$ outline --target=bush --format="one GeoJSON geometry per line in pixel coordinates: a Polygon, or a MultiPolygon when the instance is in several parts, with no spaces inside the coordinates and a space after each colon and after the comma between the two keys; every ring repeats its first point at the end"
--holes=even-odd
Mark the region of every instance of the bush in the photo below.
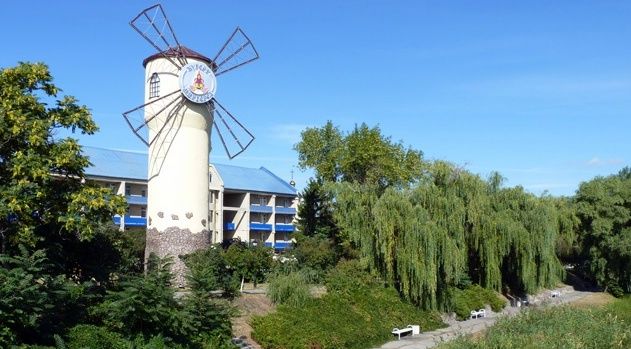
{"type": "Polygon", "coordinates": [[[233,270],[229,268],[220,246],[216,245],[206,249],[197,251],[184,257],[184,261],[189,270],[187,277],[189,287],[198,291],[208,293],[218,290],[222,290],[225,298],[233,298],[239,287],[239,279],[233,270]]]}
{"type": "Polygon", "coordinates": [[[456,313],[458,319],[463,320],[469,318],[471,310],[477,310],[483,308],[487,305],[490,305],[493,311],[498,312],[502,310],[506,305],[506,303],[495,291],[483,288],[478,285],[472,285],[463,289],[453,288],[450,293],[452,298],[451,299],[452,310],[456,313]]]}
{"type": "Polygon", "coordinates": [[[79,325],[74,327],[69,331],[66,346],[69,349],[81,349],[85,348],[96,349],[128,349],[131,344],[118,333],[112,332],[105,328],[92,325],[79,325]]]}
{"type": "Polygon", "coordinates": [[[302,235],[297,235],[297,240],[296,245],[293,250],[293,254],[301,266],[308,267],[317,270],[326,271],[336,263],[336,254],[334,249],[334,245],[330,239],[320,236],[316,236],[310,237],[302,235]]]}
{"type": "Polygon", "coordinates": [[[281,274],[270,277],[267,292],[268,297],[276,304],[283,304],[295,307],[299,307],[304,305],[310,297],[309,286],[304,277],[298,272],[293,272],[286,275],[281,274]]]}
{"type": "Polygon", "coordinates": [[[255,317],[252,321],[254,339],[265,348],[344,348],[355,349],[373,347],[392,339],[390,332],[394,328],[418,323],[425,332],[442,326],[437,313],[423,311],[408,303],[402,301],[394,289],[384,287],[382,282],[366,273],[357,262],[343,262],[328,274],[327,284],[337,286],[335,290],[317,299],[309,298],[301,306],[279,305],[277,312],[261,317],[255,317]]]}
{"type": "Polygon", "coordinates": [[[265,277],[272,267],[273,259],[273,249],[262,246],[247,246],[242,243],[234,243],[224,252],[224,257],[229,267],[233,269],[238,276],[254,283],[254,285],[265,280],[265,277]]]}

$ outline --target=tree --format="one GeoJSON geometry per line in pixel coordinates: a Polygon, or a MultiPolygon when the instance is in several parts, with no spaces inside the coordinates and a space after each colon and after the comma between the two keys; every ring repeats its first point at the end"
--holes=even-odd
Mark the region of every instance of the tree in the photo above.
{"type": "Polygon", "coordinates": [[[68,95],[56,100],[60,89],[53,84],[53,79],[46,65],[39,63],[20,63],[17,67],[0,69],[0,233],[1,253],[22,244],[33,247],[53,235],[73,235],[82,239],[87,239],[93,236],[97,227],[105,222],[109,222],[114,213],[123,214],[125,210],[124,198],[117,196],[109,190],[84,182],[84,168],[89,165],[89,159],[83,155],[77,140],[69,137],[58,139],[54,137],[61,131],[79,132],[91,135],[98,130],[87,107],[78,105],[76,99],[68,95]],[[48,102],[53,102],[55,106],[48,106],[48,102]]]}
{"type": "Polygon", "coordinates": [[[299,165],[302,169],[313,168],[316,173],[316,179],[332,182],[344,181],[376,186],[382,190],[390,186],[402,187],[410,184],[420,177],[423,164],[422,159],[422,152],[404,146],[401,142],[395,143],[388,137],[383,136],[378,126],[370,128],[364,123],[345,135],[329,121],[321,128],[308,128],[302,132],[300,142],[296,144],[295,148],[299,156],[299,165]]]}
{"type": "Polygon", "coordinates": [[[582,255],[587,270],[598,284],[606,288],[615,295],[620,296],[624,292],[631,292],[631,179],[629,168],[624,168],[619,174],[606,177],[598,177],[590,181],[581,184],[575,198],[577,214],[580,220],[578,239],[581,245],[582,255]]]}
{"type": "Polygon", "coordinates": [[[301,195],[301,199],[298,208],[297,230],[306,236],[321,236],[329,238],[334,238],[337,232],[337,228],[333,220],[333,216],[331,199],[327,192],[323,187],[322,181],[311,179],[307,184],[301,195]]]}

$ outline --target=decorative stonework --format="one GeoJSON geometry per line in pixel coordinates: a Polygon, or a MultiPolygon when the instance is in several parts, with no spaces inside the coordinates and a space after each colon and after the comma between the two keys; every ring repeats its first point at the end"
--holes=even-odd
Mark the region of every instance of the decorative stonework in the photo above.
{"type": "Polygon", "coordinates": [[[184,215],[189,219],[191,219],[193,217],[193,213],[192,212],[188,212],[184,215]]]}
{"type": "Polygon", "coordinates": [[[173,281],[173,285],[177,287],[183,287],[185,284],[185,278],[186,268],[183,262],[179,257],[210,246],[210,232],[205,229],[197,233],[193,233],[188,229],[184,229],[177,227],[169,227],[159,232],[156,228],[151,228],[147,230],[145,256],[145,261],[152,252],[162,258],[168,256],[172,256],[173,260],[173,264],[171,268],[174,276],[173,281]]]}
{"type": "Polygon", "coordinates": [[[175,214],[171,214],[171,219],[174,220],[179,220],[179,216],[175,214]]]}
{"type": "Polygon", "coordinates": [[[149,215],[148,220],[148,225],[151,226],[152,224],[152,219],[149,215]]]}
{"type": "Polygon", "coordinates": [[[206,227],[206,221],[207,223],[206,219],[202,219],[201,222],[202,226],[205,227],[206,227]]]}
{"type": "Polygon", "coordinates": [[[163,218],[164,217],[164,213],[161,211],[157,213],[157,214],[159,218],[163,218]]]}

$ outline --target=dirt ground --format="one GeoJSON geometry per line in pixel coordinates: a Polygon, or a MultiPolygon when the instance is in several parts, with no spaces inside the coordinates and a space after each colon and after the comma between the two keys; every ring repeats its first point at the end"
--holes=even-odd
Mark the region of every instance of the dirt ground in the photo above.
{"type": "Polygon", "coordinates": [[[607,293],[601,292],[596,292],[592,294],[571,303],[569,303],[573,306],[580,307],[599,306],[606,305],[616,299],[613,296],[607,293]]]}
{"type": "Polygon", "coordinates": [[[258,349],[262,348],[251,338],[252,327],[248,324],[253,315],[263,315],[268,313],[274,311],[275,307],[265,294],[248,294],[244,293],[233,301],[233,305],[238,309],[239,315],[233,319],[232,323],[233,335],[236,337],[243,336],[247,337],[248,343],[253,347],[258,349]]]}

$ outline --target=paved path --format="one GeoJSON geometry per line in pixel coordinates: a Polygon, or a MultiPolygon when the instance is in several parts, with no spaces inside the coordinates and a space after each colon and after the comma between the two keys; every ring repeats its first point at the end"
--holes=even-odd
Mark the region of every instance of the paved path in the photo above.
{"type": "MultiPolygon", "coordinates": [[[[513,316],[519,313],[522,308],[512,307],[509,306],[499,313],[490,312],[487,308],[488,317],[467,320],[454,323],[447,327],[428,332],[424,332],[419,335],[405,337],[400,340],[391,341],[381,346],[380,349],[424,349],[431,348],[441,343],[458,337],[462,335],[468,335],[482,331],[491,326],[500,318],[506,316],[513,316]]],[[[561,297],[550,298],[550,291],[545,292],[537,297],[541,300],[534,306],[548,306],[564,304],[578,300],[594,293],[588,292],[577,291],[570,287],[556,289],[561,292],[561,297]]]]}

